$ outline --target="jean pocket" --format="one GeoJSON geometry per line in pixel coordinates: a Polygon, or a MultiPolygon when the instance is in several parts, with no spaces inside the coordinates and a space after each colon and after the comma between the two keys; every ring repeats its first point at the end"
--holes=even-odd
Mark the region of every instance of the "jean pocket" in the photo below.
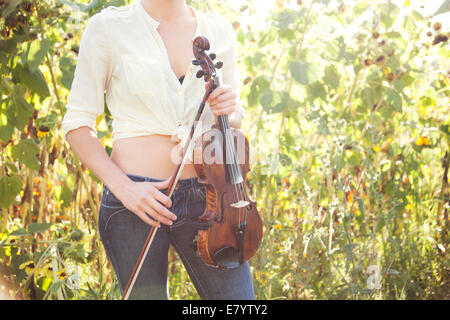
{"type": "Polygon", "coordinates": [[[124,208],[124,206],[122,202],[112,193],[110,189],[105,186],[104,189],[103,195],[102,197],[101,206],[108,208],[114,209],[119,208],[124,208]]]}
{"type": "Polygon", "coordinates": [[[104,241],[106,234],[106,230],[111,218],[117,214],[128,210],[118,198],[104,185],[104,190],[102,198],[99,212],[98,223],[99,234],[102,241],[104,241]]]}

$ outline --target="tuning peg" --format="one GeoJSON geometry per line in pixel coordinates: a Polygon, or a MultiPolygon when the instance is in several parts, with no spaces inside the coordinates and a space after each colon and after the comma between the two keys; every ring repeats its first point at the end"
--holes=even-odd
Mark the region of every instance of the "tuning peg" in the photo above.
{"type": "Polygon", "coordinates": [[[201,61],[199,60],[193,59],[192,62],[193,65],[200,65],[201,63],[201,61]]]}
{"type": "Polygon", "coordinates": [[[199,70],[196,74],[197,79],[198,78],[202,78],[200,77],[204,76],[205,72],[204,74],[203,70],[199,70]]]}
{"type": "Polygon", "coordinates": [[[215,53],[211,53],[210,55],[209,53],[209,57],[213,60],[216,58],[216,54],[215,53]]]}
{"type": "Polygon", "coordinates": [[[219,69],[222,68],[223,64],[224,63],[220,61],[216,63],[215,66],[218,70],[219,69]]]}

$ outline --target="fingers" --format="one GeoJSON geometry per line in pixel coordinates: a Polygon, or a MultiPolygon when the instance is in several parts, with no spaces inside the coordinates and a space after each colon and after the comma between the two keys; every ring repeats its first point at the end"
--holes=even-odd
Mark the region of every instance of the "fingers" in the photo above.
{"type": "Polygon", "coordinates": [[[160,227],[160,225],[159,221],[156,221],[150,218],[145,212],[146,211],[141,210],[137,210],[136,213],[143,221],[151,226],[158,228],[160,227]]]}
{"type": "Polygon", "coordinates": [[[152,193],[152,194],[156,200],[163,204],[165,207],[169,208],[172,206],[172,202],[170,198],[166,195],[159,191],[160,190],[155,189],[152,193]]]}
{"type": "Polygon", "coordinates": [[[237,95],[234,91],[230,85],[223,85],[225,86],[220,86],[213,91],[208,98],[209,106],[214,115],[218,116],[219,115],[230,114],[235,111],[237,104],[237,100],[236,102],[237,95]]]}
{"type": "Polygon", "coordinates": [[[177,217],[166,208],[154,199],[151,199],[141,204],[139,212],[144,212],[145,216],[143,220],[147,223],[152,224],[150,225],[155,225],[155,221],[158,225],[160,222],[170,226],[174,222],[171,220],[176,220],[177,217]],[[150,219],[148,216],[149,214],[156,221],[150,219]]]}
{"type": "Polygon", "coordinates": [[[219,97],[223,95],[231,94],[232,97],[233,95],[237,96],[230,84],[223,84],[218,87],[212,92],[210,94],[208,97],[207,101],[211,104],[212,103],[219,97]]]}
{"type": "MultiPolygon", "coordinates": [[[[209,102],[210,98],[212,100],[216,98],[218,96],[224,93],[224,92],[231,91],[232,89],[231,85],[227,84],[222,84],[212,91],[209,96],[207,101],[209,102]]],[[[208,84],[205,84],[205,88],[207,85],[208,84]]]]}
{"type": "Polygon", "coordinates": [[[236,102],[233,100],[227,100],[229,101],[222,102],[214,105],[210,105],[211,111],[212,111],[214,115],[219,116],[217,115],[222,115],[226,114],[228,115],[232,113],[236,110],[236,102]]]}
{"type": "Polygon", "coordinates": [[[158,216],[157,219],[166,224],[170,224],[171,225],[173,221],[177,219],[177,216],[171,212],[165,207],[157,201],[153,199],[149,201],[152,207],[152,208],[158,216]]]}
{"type": "Polygon", "coordinates": [[[171,178],[170,176],[169,178],[163,181],[159,182],[150,182],[158,189],[163,189],[168,188],[171,178]]]}

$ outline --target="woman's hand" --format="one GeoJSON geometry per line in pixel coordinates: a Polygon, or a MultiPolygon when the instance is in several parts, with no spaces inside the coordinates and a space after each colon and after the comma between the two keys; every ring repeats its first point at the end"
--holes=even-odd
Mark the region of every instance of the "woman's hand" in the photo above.
{"type": "Polygon", "coordinates": [[[127,209],[131,211],[141,218],[144,222],[152,226],[160,227],[160,222],[170,226],[178,217],[167,209],[171,207],[172,203],[169,197],[168,197],[159,190],[164,189],[168,187],[169,179],[161,182],[140,182],[130,181],[130,183],[123,186],[117,193],[117,197],[127,209]],[[154,220],[153,220],[148,216],[151,216],[154,220]]]}
{"type": "Polygon", "coordinates": [[[217,87],[209,96],[207,100],[208,103],[212,112],[215,116],[224,115],[229,115],[236,110],[237,102],[237,94],[232,88],[230,84],[224,84],[217,87]]]}

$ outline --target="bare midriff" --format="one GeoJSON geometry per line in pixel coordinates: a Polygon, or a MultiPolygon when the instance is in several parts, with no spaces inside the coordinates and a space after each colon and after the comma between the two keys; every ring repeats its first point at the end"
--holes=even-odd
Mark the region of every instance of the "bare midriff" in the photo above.
{"type": "MultiPolygon", "coordinates": [[[[181,146],[178,142],[173,140],[170,136],[164,135],[148,135],[136,137],[118,139],[114,142],[111,155],[111,160],[127,174],[132,174],[159,179],[167,179],[174,173],[177,166],[181,159],[180,155],[181,151],[181,146]]],[[[198,176],[192,163],[187,162],[184,166],[180,178],[184,179],[198,176]]]]}

